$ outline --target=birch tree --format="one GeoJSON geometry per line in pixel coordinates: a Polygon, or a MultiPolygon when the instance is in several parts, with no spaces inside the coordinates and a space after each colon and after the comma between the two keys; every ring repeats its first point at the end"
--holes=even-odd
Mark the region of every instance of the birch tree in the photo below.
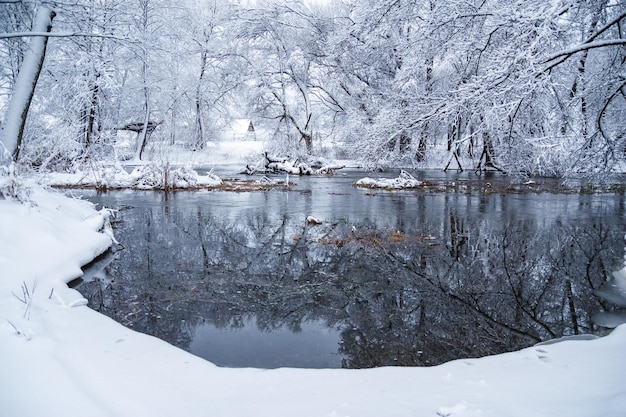
{"type": "Polygon", "coordinates": [[[139,58],[141,67],[141,78],[142,86],[141,86],[144,109],[143,114],[142,126],[138,136],[135,157],[136,160],[141,160],[144,151],[149,137],[149,126],[152,109],[151,108],[150,88],[148,82],[148,68],[149,40],[152,34],[152,16],[154,12],[153,6],[155,4],[149,0],[138,0],[140,16],[139,17],[142,45],[139,58]]]}
{"type": "Polygon", "coordinates": [[[2,143],[7,157],[14,162],[18,161],[25,127],[31,104],[44,61],[48,40],[47,34],[52,30],[52,22],[56,14],[52,8],[41,5],[36,10],[30,34],[29,48],[25,55],[16,78],[11,97],[6,112],[2,130],[2,143]]]}

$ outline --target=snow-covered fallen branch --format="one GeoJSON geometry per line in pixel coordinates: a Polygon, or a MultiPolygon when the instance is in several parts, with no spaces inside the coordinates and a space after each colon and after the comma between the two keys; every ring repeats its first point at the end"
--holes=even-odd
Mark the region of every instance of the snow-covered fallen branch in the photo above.
{"type": "Polygon", "coordinates": [[[263,177],[255,182],[253,182],[262,185],[285,185],[289,186],[293,182],[290,182],[288,175],[284,180],[282,179],[273,179],[266,177],[268,176],[263,176],[263,177]]]}
{"type": "MultiPolygon", "coordinates": [[[[283,157],[274,157],[265,152],[264,154],[265,162],[263,171],[271,173],[287,173],[293,175],[329,175],[333,173],[333,171],[344,168],[344,165],[334,164],[321,165],[318,169],[299,158],[293,160],[283,157]]],[[[256,171],[247,166],[246,169],[246,173],[251,174],[256,171]]]]}
{"type": "Polygon", "coordinates": [[[330,164],[326,165],[323,165],[319,168],[315,170],[315,174],[313,175],[332,175],[334,171],[339,170],[345,168],[345,165],[335,164],[330,164]]]}
{"type": "Polygon", "coordinates": [[[355,184],[356,186],[368,188],[397,189],[403,189],[416,188],[422,185],[422,182],[416,179],[410,174],[402,169],[398,178],[374,178],[366,177],[358,180],[355,184]]]}
{"type": "Polygon", "coordinates": [[[298,158],[294,160],[284,157],[277,157],[271,156],[266,152],[264,153],[265,161],[265,165],[264,165],[266,172],[279,173],[286,173],[294,175],[311,175],[313,171],[308,164],[298,158]]]}

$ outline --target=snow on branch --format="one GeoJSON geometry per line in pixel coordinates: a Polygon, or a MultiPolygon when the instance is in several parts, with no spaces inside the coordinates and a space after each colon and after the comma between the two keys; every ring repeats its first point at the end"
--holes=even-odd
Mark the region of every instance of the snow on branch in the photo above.
{"type": "Polygon", "coordinates": [[[33,31],[29,32],[18,32],[0,33],[0,39],[16,38],[29,37],[54,37],[58,38],[69,37],[94,37],[111,39],[123,41],[130,41],[130,39],[118,37],[118,36],[102,34],[95,34],[75,32],[59,32],[55,33],[41,32],[36,32],[33,31]]]}
{"type": "Polygon", "coordinates": [[[620,45],[626,45],[626,39],[613,39],[609,40],[606,40],[594,42],[586,43],[558,52],[552,55],[546,59],[543,63],[547,63],[557,58],[565,56],[570,56],[578,52],[591,49],[611,46],[620,45]]]}
{"type": "Polygon", "coordinates": [[[610,21],[588,38],[579,46],[564,50],[552,55],[542,63],[545,64],[558,58],[562,59],[552,63],[546,70],[549,70],[559,65],[566,60],[572,55],[578,52],[595,48],[626,44],[623,39],[615,39],[593,42],[595,39],[614,25],[619,23],[622,19],[626,18],[626,13],[622,13],[610,21]]]}
{"type": "Polygon", "coordinates": [[[607,23],[594,34],[588,38],[585,42],[586,43],[592,42],[592,41],[607,30],[612,26],[615,24],[619,24],[619,23],[622,19],[626,18],[626,12],[623,13],[607,23]]]}

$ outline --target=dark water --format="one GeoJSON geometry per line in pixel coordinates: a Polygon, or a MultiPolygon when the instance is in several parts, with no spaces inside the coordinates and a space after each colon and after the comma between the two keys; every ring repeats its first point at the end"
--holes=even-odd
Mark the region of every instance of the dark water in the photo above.
{"type": "MultiPolygon", "coordinates": [[[[466,192],[373,191],[350,186],[366,174],[353,172],[324,178],[297,178],[294,190],[239,193],[205,191],[172,193],[124,191],[85,195],[92,201],[116,209],[115,233],[123,248],[95,263],[78,287],[93,308],[132,328],[158,337],[220,365],[266,367],[339,367],[358,368],[392,365],[432,365],[459,358],[481,356],[513,350],[564,335],[604,332],[590,320],[594,313],[616,308],[593,293],[623,261],[625,226],[623,194],[513,194],[466,192]],[[309,214],[324,222],[318,226],[306,224],[309,214]]],[[[478,180],[471,174],[457,176],[438,173],[417,173],[433,180],[478,180]]],[[[487,181],[505,181],[509,179],[493,177],[487,181]]]]}

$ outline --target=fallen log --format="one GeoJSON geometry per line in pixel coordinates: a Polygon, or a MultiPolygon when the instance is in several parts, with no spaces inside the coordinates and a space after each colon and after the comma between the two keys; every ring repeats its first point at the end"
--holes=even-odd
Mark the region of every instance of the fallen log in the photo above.
{"type": "MultiPolygon", "coordinates": [[[[264,154],[265,159],[265,163],[264,167],[266,172],[277,173],[284,173],[301,176],[304,175],[331,175],[336,170],[344,168],[346,166],[337,164],[325,165],[317,169],[314,169],[307,163],[298,158],[292,161],[288,158],[282,158],[270,156],[266,151],[264,154]]],[[[254,173],[255,171],[246,166],[246,172],[254,173]]]]}

